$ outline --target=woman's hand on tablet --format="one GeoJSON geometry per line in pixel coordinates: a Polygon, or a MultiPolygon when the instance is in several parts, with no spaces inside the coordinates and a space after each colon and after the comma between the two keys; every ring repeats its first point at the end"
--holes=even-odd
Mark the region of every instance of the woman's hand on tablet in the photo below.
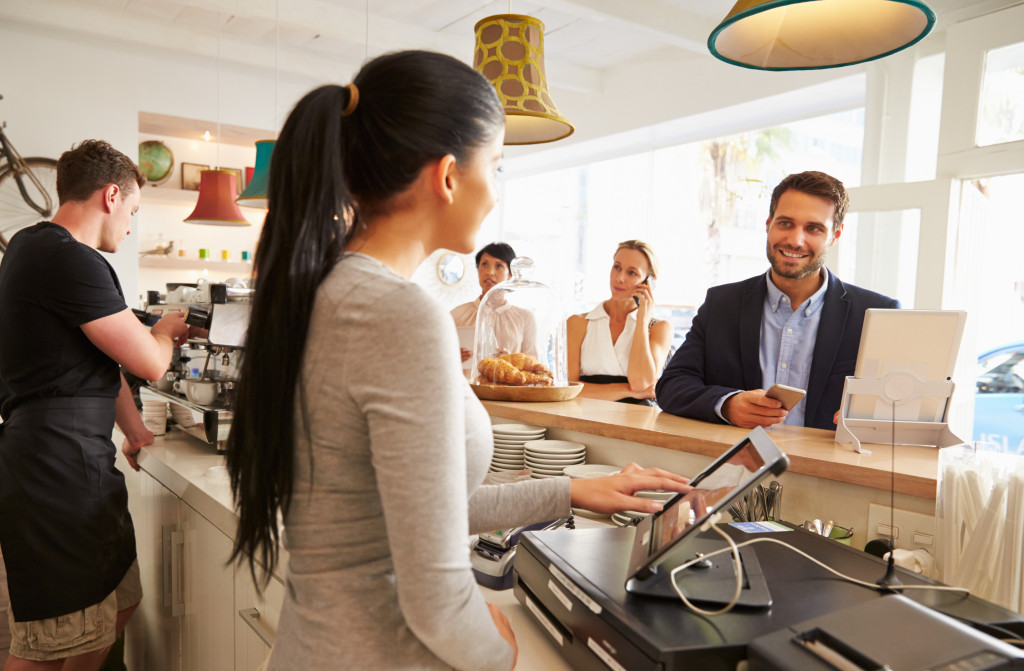
{"type": "Polygon", "coordinates": [[[643,468],[633,462],[616,474],[604,477],[571,479],[571,505],[598,513],[607,514],[628,510],[651,513],[661,510],[662,506],[661,502],[634,496],[638,490],[667,490],[677,492],[685,492],[690,490],[687,478],[658,468],[643,468]]]}

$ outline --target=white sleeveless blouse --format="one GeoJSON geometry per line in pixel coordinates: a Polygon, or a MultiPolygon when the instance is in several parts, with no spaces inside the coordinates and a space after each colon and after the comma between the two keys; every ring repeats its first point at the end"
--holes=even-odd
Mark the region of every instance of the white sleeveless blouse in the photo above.
{"type": "Polygon", "coordinates": [[[628,372],[629,355],[636,328],[636,311],[631,312],[628,316],[623,330],[616,342],[612,344],[610,328],[610,318],[601,302],[585,316],[587,327],[581,348],[580,375],[607,375],[626,376],[628,372]]]}

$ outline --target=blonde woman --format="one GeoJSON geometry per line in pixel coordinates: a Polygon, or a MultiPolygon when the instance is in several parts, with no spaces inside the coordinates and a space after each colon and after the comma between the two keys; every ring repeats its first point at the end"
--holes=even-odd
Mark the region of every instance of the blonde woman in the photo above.
{"type": "Polygon", "coordinates": [[[654,320],[654,306],[653,287],[658,274],[658,260],[650,246],[639,240],[628,240],[619,244],[614,255],[610,276],[611,297],[586,314],[574,315],[567,320],[569,379],[585,383],[580,396],[598,399],[654,406],[654,387],[671,346],[672,330],[670,322],[654,320]]]}

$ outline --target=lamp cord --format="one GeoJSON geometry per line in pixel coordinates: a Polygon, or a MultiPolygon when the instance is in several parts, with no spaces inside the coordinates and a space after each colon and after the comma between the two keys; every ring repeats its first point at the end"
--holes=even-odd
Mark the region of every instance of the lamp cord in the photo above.
{"type": "Polygon", "coordinates": [[[275,135],[278,131],[279,77],[280,28],[280,0],[276,0],[275,5],[275,79],[274,124],[275,135]]]}
{"type": "Polygon", "coordinates": [[[221,57],[221,15],[218,11],[217,16],[217,97],[216,105],[217,107],[217,129],[216,134],[217,138],[216,161],[216,168],[220,169],[220,154],[221,132],[220,108],[221,104],[221,72],[222,68],[221,57]]]}

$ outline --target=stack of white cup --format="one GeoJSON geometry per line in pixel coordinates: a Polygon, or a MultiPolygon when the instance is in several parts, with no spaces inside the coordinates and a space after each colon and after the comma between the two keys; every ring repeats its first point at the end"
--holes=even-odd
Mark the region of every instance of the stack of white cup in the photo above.
{"type": "Polygon", "coordinates": [[[164,435],[166,431],[168,402],[164,401],[150,400],[146,400],[142,402],[142,418],[145,426],[155,435],[164,435]]]}

